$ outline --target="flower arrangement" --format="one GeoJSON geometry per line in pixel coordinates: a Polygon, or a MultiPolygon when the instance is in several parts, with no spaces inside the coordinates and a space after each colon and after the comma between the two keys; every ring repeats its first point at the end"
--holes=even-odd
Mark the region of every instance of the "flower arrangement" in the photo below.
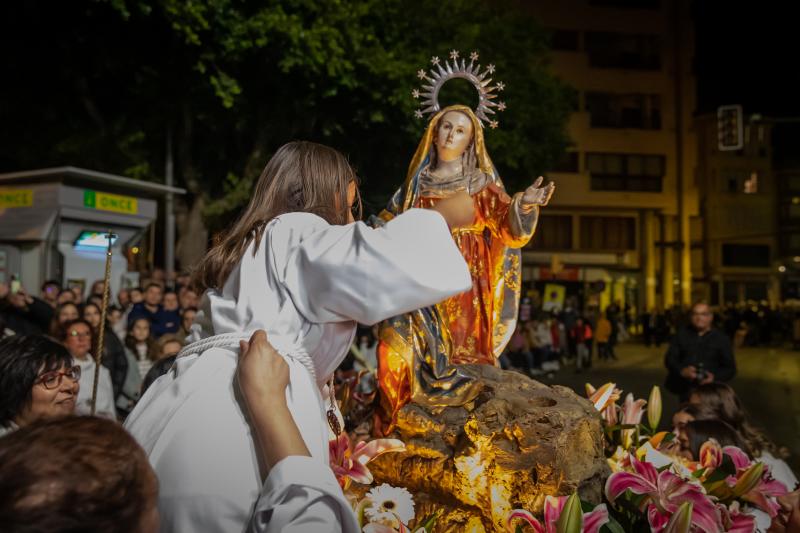
{"type": "Polygon", "coordinates": [[[608,530],[614,531],[618,525],[621,531],[688,532],[730,532],[743,533],[756,531],[755,512],[760,511],[774,518],[779,509],[776,497],[787,493],[786,487],[773,479],[766,464],[751,461],[743,451],[733,446],[722,447],[712,439],[703,444],[695,461],[688,460],[677,455],[672,444],[675,436],[667,432],[655,433],[661,416],[661,396],[658,387],[653,388],[647,401],[627,395],[622,405],[616,405],[623,393],[612,383],[608,383],[597,389],[587,384],[587,395],[606,422],[606,435],[609,446],[608,462],[612,472],[606,483],[604,493],[609,509],[608,530]],[[646,411],[647,425],[641,422],[646,411]]]}
{"type": "MultiPolygon", "coordinates": [[[[513,509],[506,518],[506,529],[515,533],[629,533],[648,532],[691,533],[704,532],[754,533],[757,526],[756,513],[773,519],[780,510],[776,498],[789,492],[783,484],[773,479],[768,466],[752,460],[741,450],[733,446],[723,447],[712,439],[703,444],[693,461],[676,453],[676,435],[667,431],[657,432],[662,413],[661,393],[658,386],[653,387],[647,400],[635,398],[631,393],[625,394],[612,382],[598,388],[586,383],[587,397],[604,420],[607,460],[612,473],[604,486],[604,502],[596,505],[581,501],[577,493],[567,496],[546,496],[541,519],[524,509],[513,509]]],[[[383,484],[371,488],[359,501],[350,491],[352,483],[371,485],[374,481],[367,464],[380,454],[406,449],[403,442],[396,439],[380,439],[356,442],[345,432],[330,441],[331,466],[341,486],[353,503],[362,533],[432,533],[440,513],[416,520],[414,499],[407,489],[383,484]]],[[[358,375],[345,382],[339,398],[349,414],[363,415],[374,398],[371,389],[359,390],[362,376],[358,375]]]]}

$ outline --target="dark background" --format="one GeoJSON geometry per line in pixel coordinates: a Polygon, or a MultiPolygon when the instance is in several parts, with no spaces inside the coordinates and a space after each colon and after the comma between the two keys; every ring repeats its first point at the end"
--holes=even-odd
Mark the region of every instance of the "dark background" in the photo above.
{"type": "MultiPolygon", "coordinates": [[[[696,33],[695,71],[697,78],[698,113],[714,111],[718,105],[743,104],[745,114],[758,113],[771,118],[782,119],[800,117],[800,71],[798,65],[798,53],[800,49],[800,28],[790,2],[743,2],[695,1],[694,6],[696,33]]],[[[800,137],[800,124],[779,124],[774,131],[775,164],[779,165],[798,159],[797,148],[800,137]]]]}

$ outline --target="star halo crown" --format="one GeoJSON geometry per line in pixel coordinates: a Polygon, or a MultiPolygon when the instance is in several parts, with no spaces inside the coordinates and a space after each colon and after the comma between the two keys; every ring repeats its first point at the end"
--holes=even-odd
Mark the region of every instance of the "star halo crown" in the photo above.
{"type": "Polygon", "coordinates": [[[417,70],[417,77],[423,82],[422,89],[413,89],[412,94],[413,98],[420,100],[420,108],[415,111],[415,116],[421,119],[425,115],[433,115],[441,110],[438,98],[439,93],[442,87],[447,81],[458,78],[468,80],[478,92],[479,100],[477,107],[474,111],[482,126],[487,124],[494,129],[499,125],[498,121],[489,115],[496,115],[496,111],[504,111],[506,107],[505,101],[494,101],[505,88],[505,83],[498,82],[493,85],[491,76],[495,71],[495,65],[489,64],[481,73],[481,65],[476,63],[479,57],[477,52],[473,51],[469,57],[469,64],[464,57],[459,60],[459,53],[456,49],[449,52],[449,60],[445,60],[444,65],[438,56],[433,56],[430,61],[432,66],[428,73],[423,69],[417,70]]]}

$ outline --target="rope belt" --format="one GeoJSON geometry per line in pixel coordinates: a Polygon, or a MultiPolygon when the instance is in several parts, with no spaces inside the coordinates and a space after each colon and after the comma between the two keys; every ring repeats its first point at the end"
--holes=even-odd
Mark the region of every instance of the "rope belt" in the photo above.
{"type": "MultiPolygon", "coordinates": [[[[193,354],[201,354],[207,350],[213,348],[221,348],[230,350],[235,352],[239,350],[241,340],[249,341],[252,334],[248,333],[240,333],[227,333],[215,335],[193,342],[186,346],[177,354],[176,358],[182,357],[193,354]]],[[[304,352],[297,351],[292,353],[282,354],[299,362],[308,370],[314,381],[317,379],[313,362],[308,354],[304,352]]]]}

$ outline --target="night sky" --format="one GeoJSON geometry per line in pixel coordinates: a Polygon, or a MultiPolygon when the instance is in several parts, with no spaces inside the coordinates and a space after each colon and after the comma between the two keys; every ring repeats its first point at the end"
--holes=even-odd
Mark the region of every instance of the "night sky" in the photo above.
{"type": "MultiPolygon", "coordinates": [[[[696,42],[695,68],[698,84],[698,113],[715,112],[717,105],[742,104],[746,113],[760,113],[766,117],[784,118],[789,117],[800,117],[800,24],[790,2],[727,2],[720,0],[695,0],[696,42]]],[[[789,158],[800,159],[800,123],[781,126],[775,130],[776,163],[789,158]]]]}

